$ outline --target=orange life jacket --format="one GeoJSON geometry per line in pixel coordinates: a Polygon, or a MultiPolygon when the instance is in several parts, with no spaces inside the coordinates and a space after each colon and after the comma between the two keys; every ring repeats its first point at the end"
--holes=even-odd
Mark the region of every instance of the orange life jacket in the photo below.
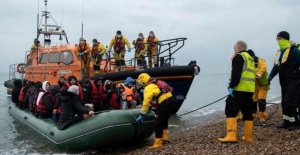
{"type": "Polygon", "coordinates": [[[126,100],[129,101],[133,100],[133,91],[134,87],[129,88],[126,86],[124,86],[124,92],[127,96],[126,100]]]}
{"type": "Polygon", "coordinates": [[[122,37],[120,38],[115,37],[115,42],[113,47],[115,51],[117,51],[125,49],[125,44],[122,40],[122,37]]]}
{"type": "MultiPolygon", "coordinates": [[[[83,90],[80,84],[79,83],[75,84],[79,87],[79,99],[80,99],[83,104],[84,102],[84,95],[83,90]]],[[[67,87],[68,89],[71,85],[70,86],[69,82],[66,82],[65,84],[67,87]]]]}
{"type": "Polygon", "coordinates": [[[103,93],[103,87],[104,86],[100,85],[99,90],[96,86],[96,85],[93,80],[90,80],[90,83],[92,87],[92,91],[90,97],[90,102],[96,104],[96,103],[101,104],[101,103],[103,99],[103,95],[102,97],[103,93]]]}
{"type": "Polygon", "coordinates": [[[38,103],[36,111],[39,112],[43,113],[47,112],[47,109],[43,100],[43,98],[44,98],[46,94],[50,94],[52,99],[53,107],[55,103],[55,98],[50,91],[48,91],[44,92],[44,93],[39,101],[39,103],[38,103]]]}
{"type": "Polygon", "coordinates": [[[136,41],[135,45],[135,49],[139,50],[140,51],[145,49],[145,45],[144,44],[143,39],[139,39],[139,37],[136,41]]]}
{"type": "Polygon", "coordinates": [[[155,47],[156,45],[156,43],[154,41],[155,37],[148,37],[147,42],[150,47],[155,47]]]}
{"type": "Polygon", "coordinates": [[[28,86],[24,86],[24,88],[23,86],[18,97],[18,101],[21,102],[23,102],[26,94],[28,92],[24,92],[24,89],[27,88],[28,88],[28,86]]]}

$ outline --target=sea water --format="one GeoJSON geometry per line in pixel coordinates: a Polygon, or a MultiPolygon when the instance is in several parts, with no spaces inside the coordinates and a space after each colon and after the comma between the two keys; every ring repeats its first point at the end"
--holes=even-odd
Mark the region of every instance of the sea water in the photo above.
{"type": "MultiPolygon", "coordinates": [[[[213,62],[207,61],[198,62],[198,64],[201,68],[200,74],[196,76],[190,89],[186,99],[181,108],[176,115],[172,116],[169,122],[170,130],[183,130],[201,123],[200,117],[217,112],[224,113],[225,99],[189,114],[179,117],[179,115],[204,106],[217,100],[227,95],[227,87],[229,80],[231,63],[227,61],[222,62],[222,66],[215,65],[213,62]],[[186,123],[192,120],[200,120],[200,121],[192,121],[195,123],[186,123]],[[187,127],[186,124],[190,124],[187,127]]],[[[83,152],[70,152],[58,149],[47,139],[26,125],[20,122],[8,113],[8,107],[12,105],[11,98],[6,96],[6,90],[3,84],[8,78],[8,73],[0,73],[0,114],[2,115],[0,118],[0,154],[54,154],[85,153],[87,154],[96,152],[100,153],[102,152],[90,150],[83,152]]],[[[278,82],[278,78],[274,78],[271,85],[271,89],[268,94],[268,102],[276,103],[280,102],[280,87],[278,82]]]]}

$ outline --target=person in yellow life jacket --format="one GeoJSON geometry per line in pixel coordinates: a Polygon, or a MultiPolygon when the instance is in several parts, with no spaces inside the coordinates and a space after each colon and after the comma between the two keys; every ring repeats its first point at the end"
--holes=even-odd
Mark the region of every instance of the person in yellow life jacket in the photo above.
{"type": "Polygon", "coordinates": [[[131,77],[127,77],[124,83],[121,85],[119,86],[122,86],[124,90],[123,91],[120,100],[121,105],[122,109],[126,109],[130,108],[131,109],[136,108],[137,102],[136,100],[137,96],[136,98],[137,93],[134,86],[134,81],[131,77]],[[125,102],[127,103],[124,103],[125,102]]]}
{"type": "Polygon", "coordinates": [[[77,55],[81,62],[81,77],[82,79],[88,77],[89,77],[90,58],[91,47],[90,46],[88,43],[86,43],[84,38],[80,38],[80,42],[76,48],[75,51],[77,55]]]}
{"type": "Polygon", "coordinates": [[[142,33],[139,33],[138,36],[139,37],[135,40],[134,40],[132,44],[133,44],[135,49],[136,49],[135,52],[135,58],[137,61],[137,68],[142,68],[144,60],[144,56],[147,51],[147,44],[148,46],[147,42],[142,33]]]}
{"type": "Polygon", "coordinates": [[[128,49],[128,52],[131,52],[131,48],[130,44],[125,36],[122,35],[121,31],[118,30],[116,33],[116,36],[113,37],[110,42],[109,47],[109,51],[111,51],[112,47],[114,48],[114,52],[115,66],[115,70],[116,72],[121,71],[125,71],[125,52],[126,54],[125,43],[128,49]]]}
{"type": "Polygon", "coordinates": [[[241,111],[243,115],[243,119],[245,123],[244,128],[244,133],[245,135],[243,139],[244,141],[249,142],[253,141],[253,121],[252,110],[251,110],[253,103],[252,97],[255,90],[255,67],[254,62],[252,58],[246,50],[248,45],[243,41],[237,41],[234,46],[234,51],[235,55],[232,61],[232,66],[230,82],[228,88],[228,92],[229,94],[226,100],[225,112],[226,118],[226,128],[227,132],[225,138],[218,138],[218,141],[223,142],[237,142],[237,121],[236,117],[239,111],[241,111]]]}
{"type": "Polygon", "coordinates": [[[153,31],[151,31],[150,30],[149,35],[147,39],[147,45],[148,43],[147,49],[148,65],[149,68],[152,68],[154,64],[154,67],[158,67],[157,58],[157,54],[159,42],[159,39],[155,36],[153,31]]]}
{"type": "Polygon", "coordinates": [[[277,51],[273,67],[270,73],[269,78],[269,82],[279,73],[279,82],[281,87],[281,91],[282,103],[281,101],[282,111],[283,123],[276,128],[285,128],[289,130],[295,130],[300,129],[300,122],[299,118],[300,116],[299,112],[300,104],[299,106],[300,82],[300,52],[296,45],[291,45],[290,41],[290,37],[289,33],[285,31],[280,31],[277,35],[276,39],[280,49],[277,51]]]}
{"type": "Polygon", "coordinates": [[[102,55],[106,52],[106,48],[101,43],[96,40],[98,39],[93,39],[93,45],[91,55],[91,59],[93,64],[93,68],[96,76],[99,76],[100,74],[100,67],[102,59],[102,55]]]}
{"type": "Polygon", "coordinates": [[[256,56],[253,50],[249,49],[250,50],[246,50],[253,59],[255,64],[255,74],[256,78],[255,83],[255,91],[253,97],[253,109],[252,114],[255,119],[257,111],[257,105],[259,108],[259,113],[258,111],[259,121],[262,123],[264,123],[266,118],[268,115],[268,113],[266,111],[266,99],[267,93],[270,88],[268,81],[267,63],[266,62],[265,60],[256,56]]]}
{"type": "Polygon", "coordinates": [[[40,41],[38,41],[35,37],[34,42],[31,47],[31,52],[33,52],[36,48],[37,50],[37,46],[40,47],[40,41]]]}
{"type": "Polygon", "coordinates": [[[155,79],[151,78],[147,73],[143,73],[138,76],[137,82],[141,85],[145,86],[144,90],[142,107],[141,108],[140,115],[136,120],[136,122],[141,123],[143,122],[143,117],[148,111],[151,103],[153,99],[156,99],[157,103],[156,102],[155,118],[156,122],[155,123],[155,138],[153,146],[149,147],[150,149],[155,148],[157,148],[163,146],[163,142],[167,142],[168,140],[168,121],[173,112],[175,108],[175,103],[176,101],[171,92],[169,92],[163,93],[161,89],[159,88],[157,84],[154,83],[155,79]]]}

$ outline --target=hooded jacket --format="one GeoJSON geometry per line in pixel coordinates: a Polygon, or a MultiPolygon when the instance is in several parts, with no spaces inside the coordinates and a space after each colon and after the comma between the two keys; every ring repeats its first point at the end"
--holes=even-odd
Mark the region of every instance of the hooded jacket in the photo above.
{"type": "Polygon", "coordinates": [[[73,94],[72,95],[66,96],[62,96],[60,97],[61,101],[61,106],[60,104],[61,109],[61,113],[59,119],[57,123],[57,128],[60,130],[62,130],[70,126],[70,125],[83,119],[82,116],[83,113],[88,113],[90,110],[87,108],[82,106],[80,100],[77,95],[71,92],[69,92],[73,94]]]}
{"type": "Polygon", "coordinates": [[[42,90],[44,91],[39,92],[37,99],[37,102],[36,102],[38,106],[40,100],[43,95],[46,90],[47,92],[46,87],[47,83],[50,83],[48,81],[44,81],[42,85],[42,90]]]}
{"type": "Polygon", "coordinates": [[[50,118],[52,116],[52,112],[54,107],[55,101],[55,97],[59,92],[59,86],[57,85],[55,85],[50,87],[48,92],[47,93],[45,92],[42,97],[41,100],[44,102],[40,102],[44,104],[43,109],[42,109],[44,112],[39,111],[39,108],[37,109],[39,113],[39,115],[43,117],[44,118],[50,118]]]}
{"type": "Polygon", "coordinates": [[[14,87],[12,91],[12,95],[11,99],[12,97],[12,102],[16,104],[18,104],[19,100],[18,102],[18,96],[19,98],[20,91],[22,87],[22,81],[20,79],[16,79],[15,81],[14,79],[13,85],[14,83],[14,87]]]}

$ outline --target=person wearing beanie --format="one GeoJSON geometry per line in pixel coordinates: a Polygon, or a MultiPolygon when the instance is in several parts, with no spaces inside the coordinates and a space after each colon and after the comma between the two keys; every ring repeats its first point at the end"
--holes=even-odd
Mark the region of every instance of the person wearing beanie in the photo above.
{"type": "Polygon", "coordinates": [[[73,85],[69,87],[67,91],[70,92],[71,95],[67,96],[62,96],[60,97],[61,101],[61,106],[60,104],[61,110],[61,111],[59,119],[57,123],[57,127],[59,130],[63,130],[70,126],[71,125],[79,121],[83,120],[83,113],[89,114],[90,115],[94,115],[94,111],[92,109],[82,106],[81,102],[78,95],[79,95],[79,87],[75,85],[73,85]]]}
{"type": "Polygon", "coordinates": [[[259,110],[258,113],[260,123],[265,123],[265,120],[268,115],[268,114],[266,111],[266,99],[267,93],[270,88],[268,81],[267,63],[266,62],[264,59],[256,56],[253,50],[249,49],[250,50],[246,50],[253,59],[255,64],[255,77],[256,75],[255,84],[255,91],[253,96],[252,113],[254,119],[256,118],[257,110],[259,110]],[[257,109],[257,105],[258,107],[260,109],[257,109]]]}
{"type": "Polygon", "coordinates": [[[93,43],[91,57],[92,62],[95,76],[99,76],[100,74],[100,67],[102,59],[102,56],[106,53],[106,49],[103,44],[99,43],[97,39],[92,39],[93,43]]]}
{"type": "Polygon", "coordinates": [[[155,35],[153,31],[151,31],[150,30],[149,35],[147,39],[147,45],[148,43],[147,49],[148,65],[149,68],[152,68],[154,64],[154,67],[158,67],[157,56],[159,42],[159,40],[155,35]]]}
{"type": "Polygon", "coordinates": [[[300,64],[300,51],[295,45],[291,45],[290,41],[290,37],[289,33],[285,31],[282,31],[277,34],[276,39],[279,46],[279,49],[276,54],[275,58],[274,65],[269,76],[269,82],[279,73],[279,82],[281,86],[281,91],[282,101],[281,103],[282,107],[283,123],[276,128],[284,128],[290,130],[295,130],[300,129],[300,115],[298,111],[299,106],[300,106],[297,100],[299,96],[300,90],[300,69],[299,71],[300,64]]]}
{"type": "Polygon", "coordinates": [[[130,52],[131,52],[131,48],[130,44],[125,36],[124,37],[119,29],[116,33],[116,34],[111,40],[109,46],[109,51],[111,51],[112,47],[114,48],[114,52],[115,66],[115,72],[124,71],[125,71],[125,62],[124,60],[126,51],[125,47],[125,45],[126,45],[128,49],[127,51],[130,52]]]}

